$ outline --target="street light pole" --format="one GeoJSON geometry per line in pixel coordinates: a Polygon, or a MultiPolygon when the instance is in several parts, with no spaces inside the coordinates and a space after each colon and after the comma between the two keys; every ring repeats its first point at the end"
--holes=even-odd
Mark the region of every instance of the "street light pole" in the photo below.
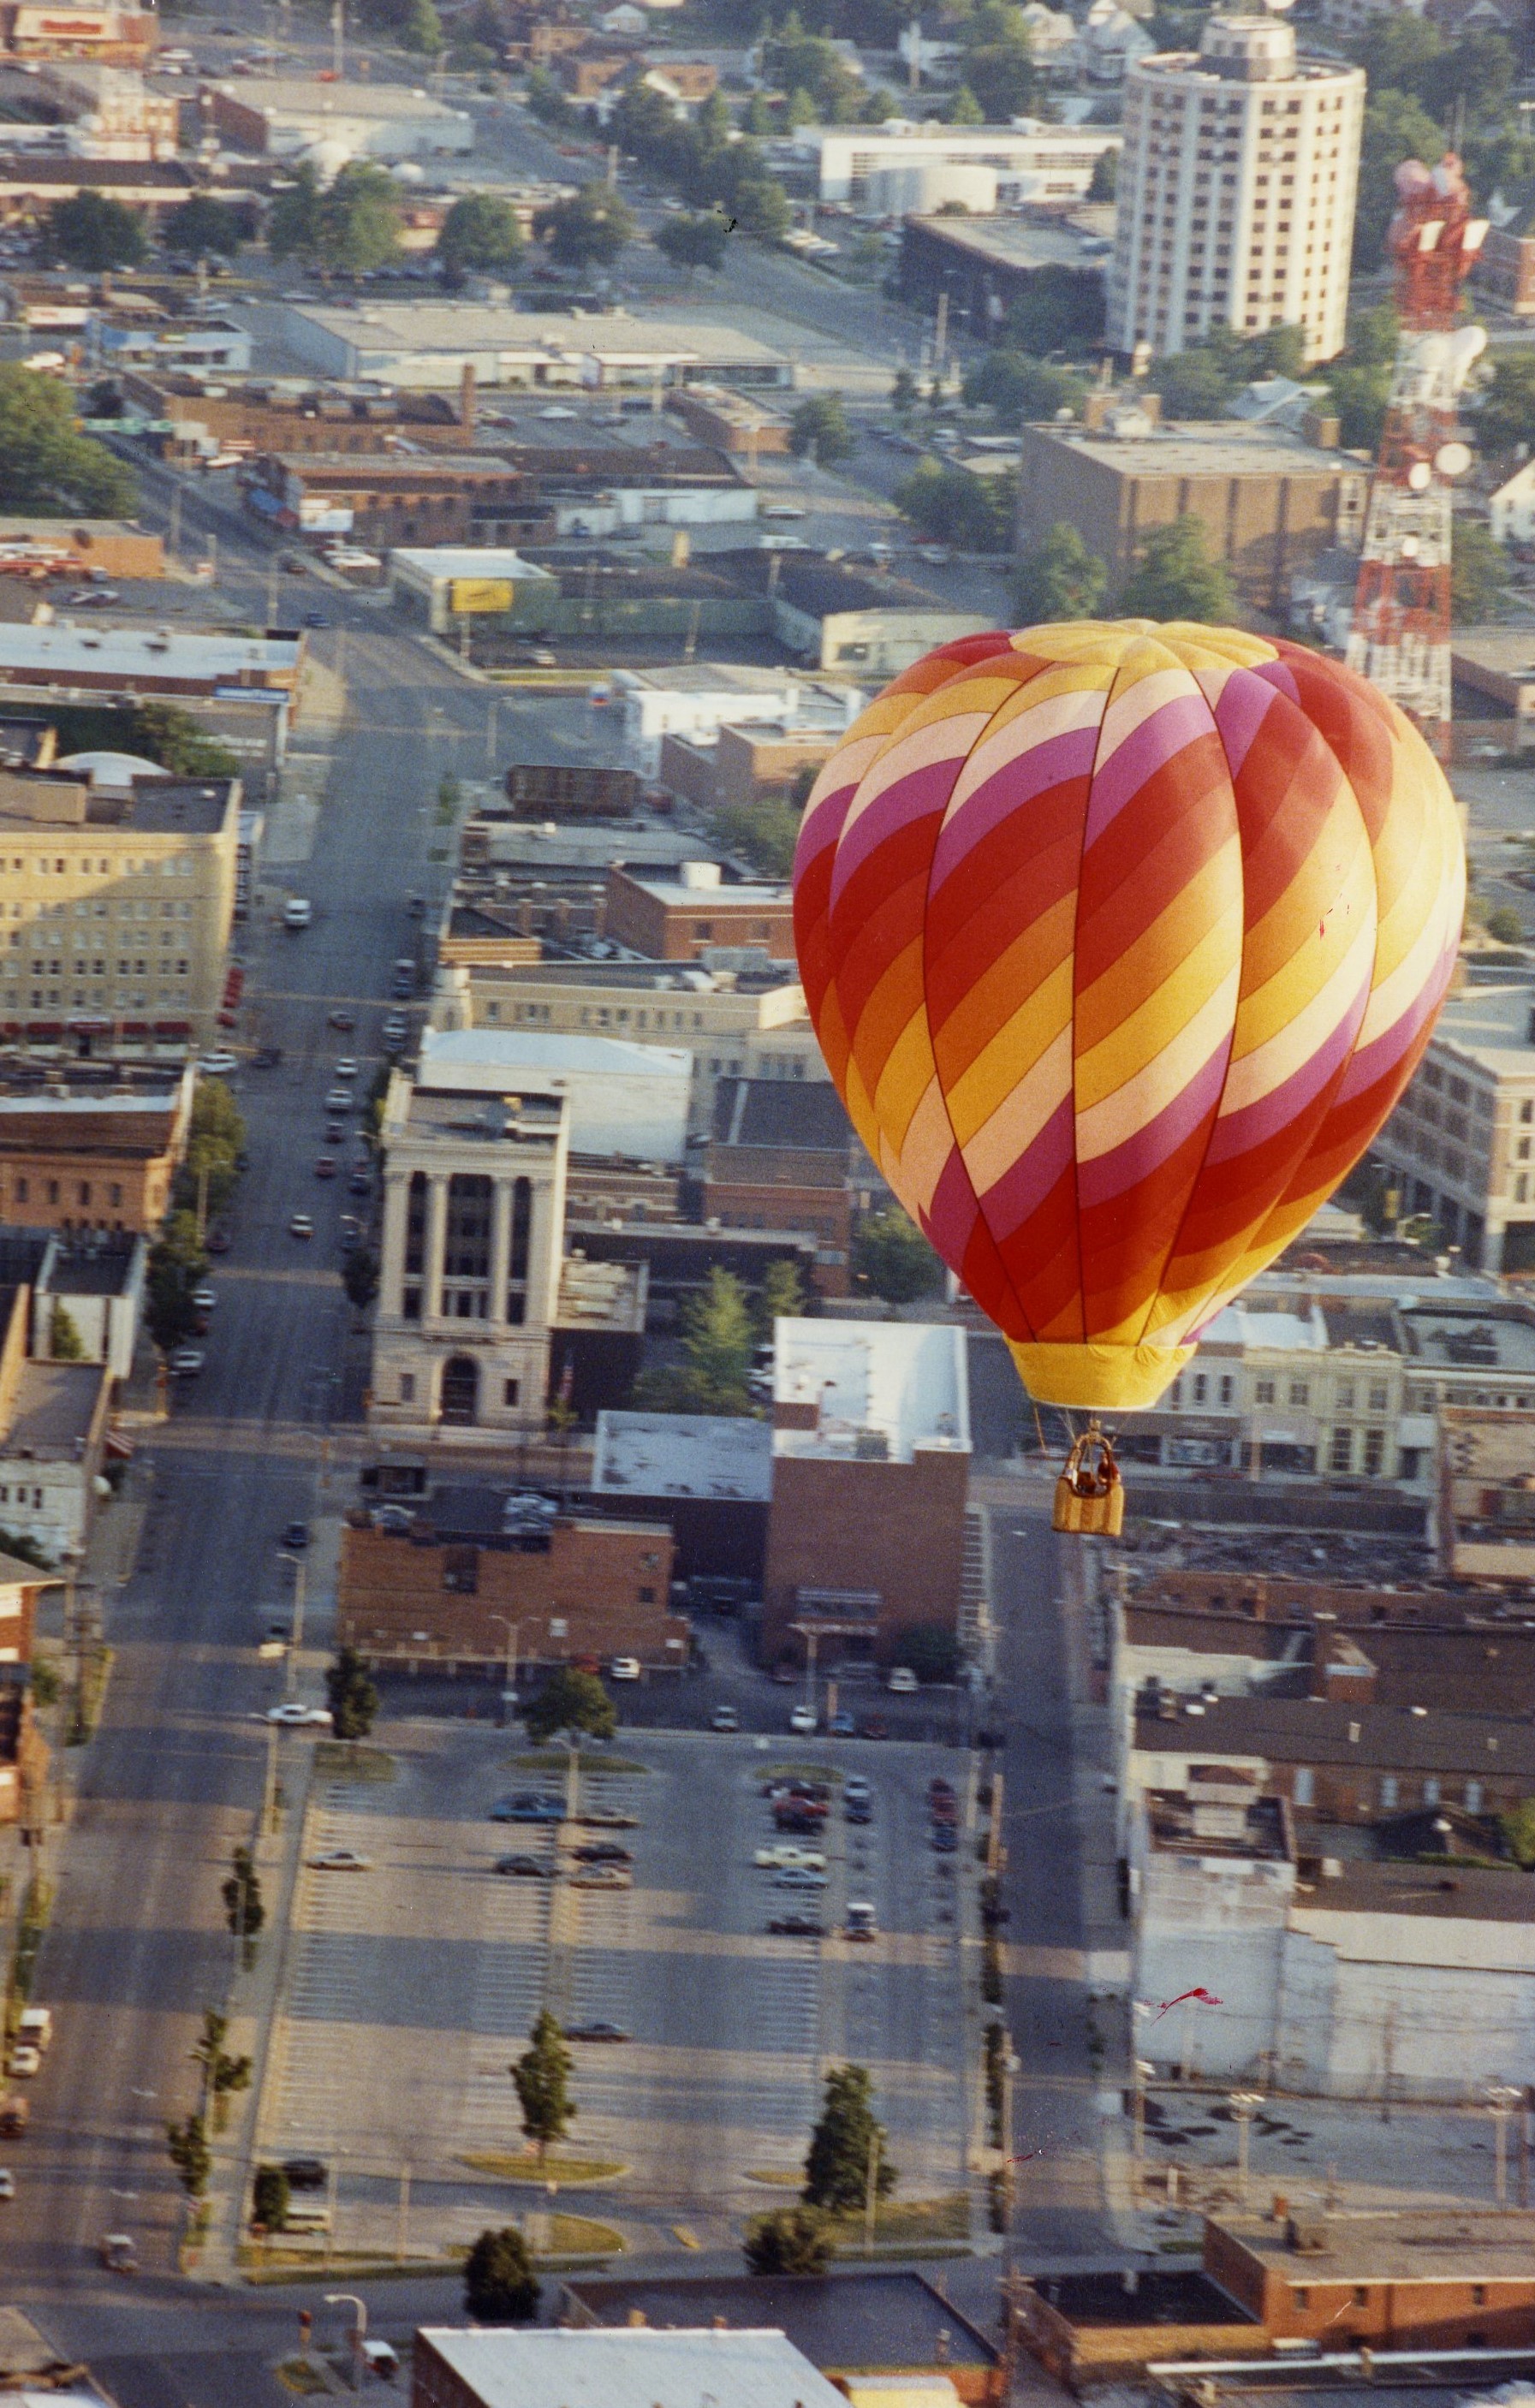
{"type": "Polygon", "coordinates": [[[354,2388],[360,2391],[363,2386],[367,2320],[367,2306],[360,2297],[351,2294],[325,2294],[325,2304],[350,2304],[355,2309],[355,2318],[350,2336],[353,2359],[354,2388]]]}
{"type": "Polygon", "coordinates": [[[294,1628],[286,1660],[284,1689],[285,1698],[292,1698],[295,1681],[297,1659],[303,1646],[307,1580],[307,1559],[298,1555],[284,1552],[280,1555],[280,1560],[293,1567],[295,1575],[294,1628]]]}

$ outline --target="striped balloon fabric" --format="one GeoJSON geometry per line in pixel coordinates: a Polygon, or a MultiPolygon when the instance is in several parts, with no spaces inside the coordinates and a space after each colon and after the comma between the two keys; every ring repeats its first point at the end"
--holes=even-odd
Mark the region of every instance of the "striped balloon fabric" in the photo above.
{"type": "Polygon", "coordinates": [[[824,767],[805,811],[794,878],[798,963],[822,1050],[858,1131],[896,1194],[1010,1342],[1026,1385],[1039,1400],[1098,1410],[1151,1404],[1189,1357],[1201,1328],[1303,1226],[1376,1136],[1420,1057],[1453,970],[1464,906],[1464,861],[1456,807],[1440,767],[1402,713],[1356,675],[1317,653],[1235,630],[1119,621],[980,635],[937,650],[896,680],[864,712],[824,767]]]}

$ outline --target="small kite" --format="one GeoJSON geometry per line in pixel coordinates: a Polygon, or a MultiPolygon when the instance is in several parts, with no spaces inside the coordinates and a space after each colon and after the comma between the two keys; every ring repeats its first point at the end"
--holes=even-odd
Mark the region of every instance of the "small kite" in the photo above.
{"type": "Polygon", "coordinates": [[[1153,2021],[1159,2020],[1173,2007],[1187,2000],[1194,2000],[1217,2008],[1223,2003],[1221,2000],[1201,1987],[1194,1987],[1163,2003],[1153,2021]]]}

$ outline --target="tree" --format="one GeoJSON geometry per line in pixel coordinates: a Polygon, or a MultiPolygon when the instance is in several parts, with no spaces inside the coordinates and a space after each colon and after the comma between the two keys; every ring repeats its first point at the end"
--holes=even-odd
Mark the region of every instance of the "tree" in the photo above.
{"type": "Polygon", "coordinates": [[[938,1626],[916,1626],[902,1632],[899,1641],[899,1660],[916,1674],[918,1680],[925,1684],[953,1683],[960,1665],[960,1651],[957,1639],[952,1631],[938,1626]]]}
{"type": "Polygon", "coordinates": [[[165,2127],[167,2154],[184,2189],[192,2200],[199,2200],[206,2194],[211,2172],[212,2160],[203,2114],[190,2114],[180,2122],[169,2121],[165,2127]]]}
{"type": "Polygon", "coordinates": [[[193,193],[179,208],[167,212],[161,247],[175,257],[195,259],[211,256],[232,259],[245,241],[245,230],[237,210],[204,193],[193,193]]]}
{"type": "Polygon", "coordinates": [[[1141,547],[1138,564],[1122,590],[1117,606],[1120,615],[1166,622],[1180,620],[1220,624],[1230,619],[1236,607],[1226,565],[1210,557],[1205,528],[1200,521],[1186,512],[1169,524],[1154,529],[1141,547]]]}
{"type": "Polygon", "coordinates": [[[1060,351],[1082,359],[1097,345],[1105,326],[1104,278],[1091,271],[1051,264],[1034,270],[1026,279],[1023,293],[1009,306],[1005,322],[1010,342],[1022,351],[1040,359],[1060,351]]]}
{"type": "Polygon", "coordinates": [[[1094,164],[1086,196],[1089,203],[1106,203],[1115,201],[1117,189],[1118,152],[1112,150],[1099,151],[1094,164]]]}
{"type": "Polygon", "coordinates": [[[889,2161],[887,2137],[872,2112],[872,2077],[865,2067],[850,2064],[833,2070],[825,2078],[822,2113],[813,2132],[806,2161],[803,2203],[828,2213],[852,2213],[865,2205],[872,2167],[876,2195],[882,2197],[895,2187],[897,2172],[889,2161]]]}
{"type": "Polygon", "coordinates": [[[380,1264],[377,1256],[371,1250],[360,1245],[346,1255],[340,1274],[345,1292],[355,1312],[366,1312],[378,1296],[380,1282],[380,1264]]]}
{"type": "Polygon", "coordinates": [[[1499,351],[1488,381],[1474,410],[1474,429],[1480,448],[1490,456],[1501,456],[1514,452],[1521,444],[1535,448],[1535,349],[1499,351]]]}
{"type": "Polygon", "coordinates": [[[766,793],[753,801],[717,806],[712,816],[714,830],[729,850],[741,855],[754,867],[774,880],[787,880],[792,870],[803,807],[777,796],[766,793]]]}
{"type": "Polygon", "coordinates": [[[189,1340],[196,1332],[199,1317],[192,1294],[201,1276],[201,1268],[161,1240],[151,1250],[147,1268],[146,1290],[146,1320],[153,1344],[165,1354],[189,1340]]]}
{"type": "Polygon", "coordinates": [[[260,2226],[267,2232],[280,2232],[284,2229],[290,2205],[290,2179],[280,2165],[265,2164],[257,2168],[252,2186],[251,2226],[260,2226]]]}
{"type": "Polygon", "coordinates": [[[942,1267],[936,1254],[898,1205],[867,1216],[859,1226],[853,1247],[854,1269],[862,1282],[886,1301],[899,1305],[933,1292],[941,1280],[942,1267]]]}
{"type": "Polygon", "coordinates": [[[792,225],[793,212],[787,193],[782,182],[764,174],[741,179],[730,199],[740,230],[763,244],[780,243],[792,225]]]}
{"type": "Polygon", "coordinates": [[[1518,946],[1525,941],[1525,928],[1517,912],[1510,907],[1500,906],[1488,912],[1485,924],[1487,934],[1500,943],[1518,946]]]}
{"type": "Polygon", "coordinates": [[[527,105],[531,112],[544,123],[558,128],[569,127],[574,118],[574,112],[560,87],[543,67],[536,67],[528,74],[524,87],[527,105]]]}
{"type": "Polygon", "coordinates": [[[1393,87],[1371,92],[1364,114],[1352,262],[1356,272],[1370,272],[1381,266],[1386,229],[1396,205],[1394,179],[1396,170],[1407,158],[1438,159],[1445,144],[1442,131],[1413,95],[1393,87]]]}
{"type": "Polygon", "coordinates": [[[777,1320],[798,1318],[804,1313],[805,1302],[799,1273],[793,1262],[782,1259],[768,1265],[756,1299],[755,1325],[760,1343],[771,1343],[777,1320]]]}
{"type": "Polygon", "coordinates": [[[1503,1813],[1499,1818],[1504,1842],[1514,1862],[1526,1870],[1535,1870],[1535,1799],[1526,1799],[1503,1813]]]}
{"type": "Polygon", "coordinates": [[[535,235],[547,244],[552,258],[560,265],[577,268],[611,265],[636,233],[636,222],[627,205],[617,191],[601,181],[588,181],[569,195],[537,213],[534,222],[535,235]]]}
{"type": "Polygon", "coordinates": [[[1040,79],[1033,54],[1028,26],[1021,8],[1005,0],[982,0],[961,28],[967,45],[962,63],[963,80],[978,100],[985,122],[1001,123],[1036,107],[1040,79]]]}
{"type": "Polygon", "coordinates": [[[540,2013],[531,2032],[528,2049],[509,2067],[522,2112],[522,2131],[538,2148],[540,2171],[546,2163],[549,2146],[565,2136],[578,2111],[567,2091],[574,2062],[558,2020],[546,2009],[540,2013]]]}
{"type": "Polygon", "coordinates": [[[88,188],[71,199],[55,204],[47,212],[44,227],[45,245],[51,258],[93,273],[142,265],[148,250],[140,215],[122,203],[88,188]]]}
{"type": "Polygon", "coordinates": [[[187,1146],[177,1184],[177,1201],[184,1210],[194,1211],[202,1221],[208,1211],[223,1211],[237,1186],[246,1139],[245,1124],[228,1087],[220,1079],[200,1079],[190,1117],[187,1146]]]}
{"type": "Polygon", "coordinates": [[[960,83],[951,100],[947,114],[949,123],[957,126],[974,126],[984,123],[984,113],[974,93],[967,83],[960,83]]]}
{"type": "Polygon", "coordinates": [[[0,364],[0,509],[57,516],[128,516],[136,509],[137,490],[134,476],[101,444],[79,432],[69,394],[64,386],[16,363],[0,364]]]}
{"type": "Polygon", "coordinates": [[[755,2276],[825,2274],[833,2256],[833,2238],[825,2218],[814,2210],[800,2206],[764,2213],[750,2221],[742,2245],[749,2272],[755,2276]]]}
{"type": "Polygon", "coordinates": [[[796,407],[790,421],[790,451],[797,457],[812,456],[817,465],[829,467],[850,455],[855,447],[855,439],[839,393],[811,395],[796,407]]]}
{"type": "Polygon", "coordinates": [[[380,1694],[361,1656],[351,1646],[343,1646],[325,1674],[327,1699],[332,1714],[335,1736],[351,1742],[367,1737],[380,1708],[380,1694]]]}
{"type": "Polygon", "coordinates": [[[445,38],[438,12],[431,0],[409,0],[399,36],[400,47],[411,54],[436,56],[445,48],[445,38]]]}
{"type": "Polygon", "coordinates": [[[312,165],[307,161],[298,164],[291,187],[279,187],[268,217],[267,242],[271,257],[280,263],[292,256],[315,257],[322,242],[322,198],[318,177],[312,165]]]}
{"type": "Polygon", "coordinates": [[[1017,477],[1011,472],[982,478],[960,466],[927,458],[896,486],[893,496],[896,506],[930,541],[952,544],[958,551],[987,554],[1006,551],[1011,541],[1017,477]]]}
{"type": "Polygon", "coordinates": [[[910,369],[903,365],[897,369],[892,383],[890,397],[892,408],[898,418],[910,412],[918,398],[916,380],[910,369]]]}
{"type": "Polygon", "coordinates": [[[1509,567],[1505,554],[1486,525],[1478,521],[1457,516],[1452,528],[1451,602],[1453,623],[1460,626],[1485,624],[1502,616],[1509,567]]]}
{"type": "Polygon", "coordinates": [[[461,195],[448,210],[435,251],[448,284],[457,287],[470,271],[490,271],[515,267],[523,258],[524,248],[520,222],[510,204],[495,194],[479,193],[461,195]]]}
{"type": "Polygon", "coordinates": [[[604,1740],[611,1737],[617,1727],[616,1710],[597,1676],[567,1667],[555,1668],[524,1711],[524,1725],[536,1744],[544,1744],[562,1729],[581,1732],[604,1740]]]}
{"type": "Polygon", "coordinates": [[[251,1850],[242,1844],[234,1849],[231,1872],[222,1883],[221,1892],[225,1910],[227,1929],[240,1940],[247,1965],[253,1959],[256,1941],[265,1925],[265,1915],[259,1874],[251,1850]]]}
{"type": "Polygon", "coordinates": [[[72,1315],[61,1300],[55,1299],[50,1319],[49,1350],[52,1361],[79,1363],[86,1360],[85,1349],[77,1325],[72,1315]]]}
{"type": "Polygon", "coordinates": [[[819,122],[829,124],[859,122],[863,112],[865,89],[862,79],[853,70],[833,42],[820,36],[806,33],[796,10],[791,9],[777,34],[762,45],[762,74],[775,88],[791,93],[801,93],[811,101],[819,122]]]}
{"type": "Polygon", "coordinates": [[[1042,538],[1020,557],[1013,571],[1014,606],[1020,625],[1092,618],[1101,607],[1108,583],[1108,570],[1101,559],[1090,551],[1077,529],[1067,522],[1056,522],[1042,538]]]}
{"type": "Polygon", "coordinates": [[[734,1276],[716,1268],[703,1294],[691,1301],[686,1312],[683,1340],[684,1364],[664,1366],[641,1374],[634,1388],[635,1402],[641,1408],[669,1412],[745,1415],[753,1410],[746,1381],[751,1366],[752,1326],[745,1291],[734,1276]]]}
{"type": "Polygon", "coordinates": [[[327,266],[351,274],[376,271],[397,256],[400,218],[399,188],[386,171],[371,163],[354,161],[342,167],[320,204],[320,258],[327,266]]]}
{"type": "Polygon", "coordinates": [[[1086,380],[1071,371],[1005,348],[987,351],[965,375],[961,394],[967,407],[990,407],[1000,420],[1014,423],[1020,420],[1040,421],[1054,417],[1060,409],[1079,409],[1086,393],[1086,380]]]}
{"type": "Polygon", "coordinates": [[[249,2055],[235,2056],[225,2051],[222,2044],[228,2030],[228,2017],[213,2008],[204,2008],[202,2031],[190,2055],[202,2071],[202,2112],[205,2116],[211,2102],[216,2131],[223,2128],[229,2096],[251,2087],[253,2063],[249,2055]]]}
{"type": "Polygon", "coordinates": [[[518,2323],[529,2321],[538,2312],[541,2292],[524,2237],[516,2229],[484,2229],[470,2249],[466,2262],[464,2300],[466,2311],[481,2323],[518,2323]]]}
{"type": "Polygon", "coordinates": [[[655,245],[673,265],[692,272],[701,267],[716,272],[723,266],[729,236],[729,225],[724,215],[707,212],[668,218],[655,232],[655,245]]]}
{"type": "Polygon", "coordinates": [[[185,709],[171,701],[150,700],[136,704],[131,716],[129,735],[132,749],[182,778],[198,779],[229,778],[239,774],[239,758],[218,738],[208,735],[185,709]]]}

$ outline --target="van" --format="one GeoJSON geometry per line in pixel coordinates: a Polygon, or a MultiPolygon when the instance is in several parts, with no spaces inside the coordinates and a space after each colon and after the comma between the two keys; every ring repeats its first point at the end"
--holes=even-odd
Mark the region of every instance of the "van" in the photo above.
{"type": "Polygon", "coordinates": [[[16,2037],[21,2042],[35,2047],[40,2052],[46,2052],[50,2043],[53,2031],[50,2010],[41,2007],[28,2007],[21,2015],[16,2037]]]}
{"type": "Polygon", "coordinates": [[[878,1936],[876,1908],[870,1901],[850,1901],[846,1910],[844,1935],[848,1941],[872,1942],[878,1936]]]}
{"type": "Polygon", "coordinates": [[[294,896],[288,898],[283,907],[282,923],[285,928],[292,931],[307,929],[312,923],[312,905],[308,898],[294,896]]]}

